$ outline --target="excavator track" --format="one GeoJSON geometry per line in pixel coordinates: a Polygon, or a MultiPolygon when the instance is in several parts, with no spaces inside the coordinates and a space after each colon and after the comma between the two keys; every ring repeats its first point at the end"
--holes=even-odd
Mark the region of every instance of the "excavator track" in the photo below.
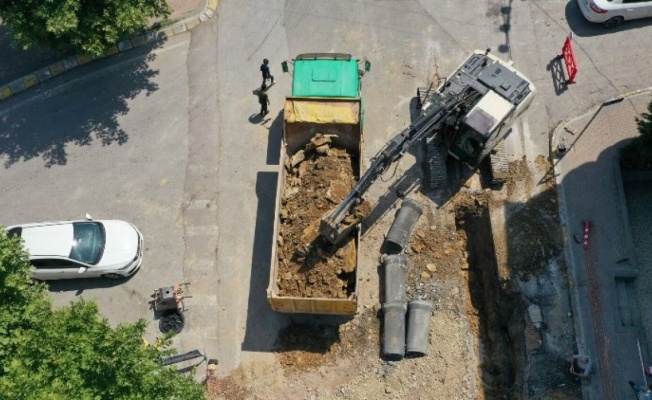
{"type": "Polygon", "coordinates": [[[426,180],[429,190],[443,189],[447,186],[448,180],[448,176],[446,163],[447,153],[447,148],[439,136],[437,136],[429,140],[425,141],[426,163],[426,180]]]}
{"type": "Polygon", "coordinates": [[[505,141],[503,140],[498,143],[492,152],[489,157],[490,161],[491,169],[491,185],[500,185],[504,184],[507,180],[509,175],[509,165],[507,157],[505,141]]]}

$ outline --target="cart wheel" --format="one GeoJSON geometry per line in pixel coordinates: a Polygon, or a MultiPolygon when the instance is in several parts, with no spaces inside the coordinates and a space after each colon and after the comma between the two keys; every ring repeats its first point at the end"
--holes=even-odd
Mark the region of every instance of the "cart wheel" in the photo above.
{"type": "Polygon", "coordinates": [[[160,331],[164,333],[173,332],[176,334],[180,333],[184,327],[185,319],[180,311],[176,310],[173,310],[168,312],[162,316],[159,322],[159,327],[160,331]]]}

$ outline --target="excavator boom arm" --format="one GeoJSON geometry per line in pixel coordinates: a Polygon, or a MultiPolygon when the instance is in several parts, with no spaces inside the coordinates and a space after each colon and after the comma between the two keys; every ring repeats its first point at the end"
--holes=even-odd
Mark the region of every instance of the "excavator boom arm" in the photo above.
{"type": "MultiPolygon", "coordinates": [[[[459,113],[459,107],[476,101],[479,96],[475,96],[471,93],[462,93],[458,95],[439,98],[414,121],[414,123],[392,138],[376,155],[371,161],[371,165],[344,200],[331,212],[320,221],[320,234],[331,243],[337,243],[350,232],[352,227],[343,225],[343,220],[362,199],[364,195],[374,182],[395,162],[401,158],[414,145],[430,135],[439,131],[447,118],[459,113]]],[[[469,87],[469,92],[473,91],[469,87]]]]}

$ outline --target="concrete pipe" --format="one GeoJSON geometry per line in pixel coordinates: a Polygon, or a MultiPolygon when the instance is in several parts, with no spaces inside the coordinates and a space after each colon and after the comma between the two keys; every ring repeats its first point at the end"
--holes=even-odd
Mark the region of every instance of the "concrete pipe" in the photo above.
{"type": "Polygon", "coordinates": [[[404,249],[415,226],[423,212],[422,205],[416,201],[411,199],[405,199],[402,203],[401,207],[389,231],[385,241],[385,246],[389,254],[398,254],[404,249]]]}
{"type": "Polygon", "coordinates": [[[396,361],[402,359],[405,353],[405,320],[407,307],[405,302],[394,302],[392,303],[385,303],[383,306],[384,319],[383,340],[383,356],[388,360],[396,361]]]}
{"type": "Polygon", "coordinates": [[[416,300],[409,303],[408,323],[407,334],[407,351],[410,355],[417,356],[426,356],[428,348],[429,326],[432,307],[432,302],[424,300],[416,300]]]}
{"type": "Polygon", "coordinates": [[[383,261],[384,277],[384,285],[385,289],[384,294],[384,303],[402,302],[406,302],[406,274],[408,261],[406,256],[400,254],[398,255],[389,255],[385,257],[383,261]]]}

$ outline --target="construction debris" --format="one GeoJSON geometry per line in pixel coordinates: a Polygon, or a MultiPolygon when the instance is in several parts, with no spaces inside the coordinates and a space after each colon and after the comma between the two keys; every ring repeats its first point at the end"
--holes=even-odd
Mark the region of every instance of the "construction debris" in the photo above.
{"type": "MultiPolygon", "coordinates": [[[[334,146],[330,136],[317,134],[303,149],[297,152],[285,166],[287,173],[282,199],[281,223],[277,240],[279,257],[278,287],[280,296],[334,298],[344,299],[350,295],[355,283],[355,270],[357,263],[357,250],[353,234],[336,247],[320,238],[318,229],[320,220],[335,204],[339,204],[353,187],[357,178],[354,172],[354,158],[344,149],[334,146]]],[[[370,207],[364,202],[353,216],[355,222],[368,214],[370,207]]]]}

